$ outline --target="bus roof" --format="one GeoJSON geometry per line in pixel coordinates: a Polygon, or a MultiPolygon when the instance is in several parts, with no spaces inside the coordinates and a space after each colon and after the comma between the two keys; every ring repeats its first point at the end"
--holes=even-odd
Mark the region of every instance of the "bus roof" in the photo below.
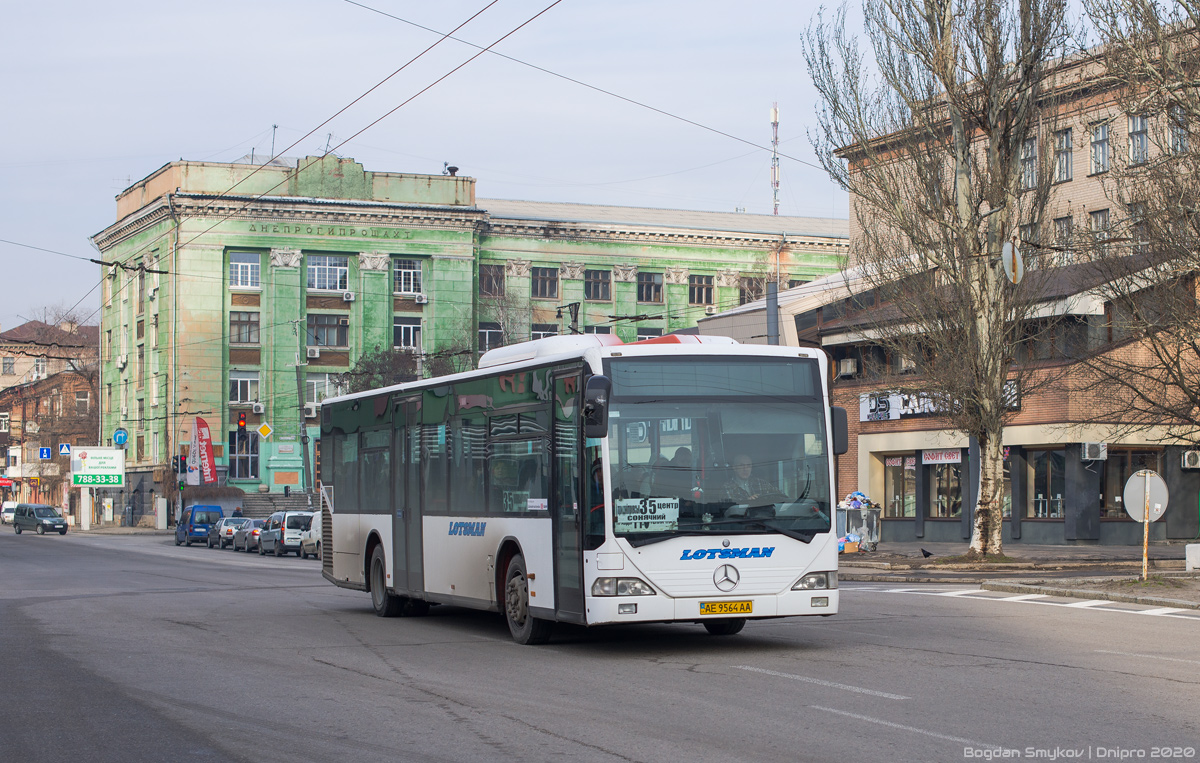
{"type": "Polygon", "coordinates": [[[412,381],[380,388],[326,398],[323,405],[375,396],[384,393],[421,389],[430,386],[489,376],[501,371],[534,368],[575,359],[591,361],[607,357],[620,357],[688,355],[723,355],[825,358],[825,353],[819,349],[763,345],[743,345],[728,337],[672,334],[626,344],[614,335],[589,334],[546,337],[490,350],[481,357],[478,369],[455,374],[412,381]]]}

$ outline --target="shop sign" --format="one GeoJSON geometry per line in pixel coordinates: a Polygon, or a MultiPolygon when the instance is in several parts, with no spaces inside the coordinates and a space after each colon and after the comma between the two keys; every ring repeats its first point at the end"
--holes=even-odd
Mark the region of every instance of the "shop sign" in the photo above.
{"type": "Polygon", "coordinates": [[[894,456],[885,458],[885,467],[903,467],[908,470],[915,470],[915,456],[894,456]]]}
{"type": "Polygon", "coordinates": [[[961,449],[948,449],[928,450],[922,451],[922,465],[950,463],[961,463],[961,449]]]}
{"type": "Polygon", "coordinates": [[[937,410],[932,398],[924,395],[889,393],[861,393],[860,398],[860,421],[872,421],[895,420],[906,417],[935,414],[937,410]]]}

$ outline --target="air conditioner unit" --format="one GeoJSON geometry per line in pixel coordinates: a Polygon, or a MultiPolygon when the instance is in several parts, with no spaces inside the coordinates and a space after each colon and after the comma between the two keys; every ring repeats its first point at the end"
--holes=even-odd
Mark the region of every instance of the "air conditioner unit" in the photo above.
{"type": "Polygon", "coordinates": [[[714,305],[710,305],[705,307],[704,311],[706,315],[715,315],[717,311],[716,307],[714,305]]]}
{"type": "Polygon", "coordinates": [[[838,377],[849,377],[853,376],[857,373],[858,367],[857,359],[853,358],[843,358],[838,361],[838,377]]]}
{"type": "Polygon", "coordinates": [[[157,297],[158,287],[151,287],[147,293],[148,299],[153,300],[157,297]]]}
{"type": "Polygon", "coordinates": [[[304,408],[304,418],[317,418],[317,403],[305,403],[304,408]]]}
{"type": "Polygon", "coordinates": [[[427,304],[429,300],[428,296],[422,293],[419,293],[414,296],[415,304],[427,304]]]}
{"type": "Polygon", "coordinates": [[[256,414],[261,414],[265,413],[265,405],[259,402],[255,402],[252,406],[252,412],[256,414]]]}
{"type": "Polygon", "coordinates": [[[320,357],[320,349],[317,347],[308,347],[306,353],[306,357],[310,359],[315,359],[320,357]]]}
{"type": "Polygon", "coordinates": [[[117,359],[117,365],[119,369],[124,369],[127,364],[127,355],[120,355],[117,359]]]}
{"type": "Polygon", "coordinates": [[[1082,443],[1082,460],[1095,461],[1107,459],[1107,443],[1093,442],[1082,443]]]}
{"type": "Polygon", "coordinates": [[[128,415],[128,406],[124,405],[122,406],[121,407],[121,413],[122,417],[127,417],[128,415]]]}
{"type": "Polygon", "coordinates": [[[355,301],[355,293],[347,291],[343,293],[342,298],[344,302],[351,302],[355,301]]]}
{"type": "Polygon", "coordinates": [[[1182,452],[1182,468],[1187,469],[1200,469],[1200,450],[1190,450],[1182,452]]]}

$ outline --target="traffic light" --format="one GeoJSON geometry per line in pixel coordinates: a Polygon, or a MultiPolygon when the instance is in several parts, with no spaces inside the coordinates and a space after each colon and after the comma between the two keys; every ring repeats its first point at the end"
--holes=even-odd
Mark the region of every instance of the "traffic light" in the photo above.
{"type": "Polygon", "coordinates": [[[177,474],[185,472],[184,460],[182,456],[177,455],[172,458],[172,462],[174,470],[177,474]]]}
{"type": "Polygon", "coordinates": [[[238,416],[237,429],[239,434],[245,434],[246,432],[247,423],[246,412],[239,412],[238,416]]]}

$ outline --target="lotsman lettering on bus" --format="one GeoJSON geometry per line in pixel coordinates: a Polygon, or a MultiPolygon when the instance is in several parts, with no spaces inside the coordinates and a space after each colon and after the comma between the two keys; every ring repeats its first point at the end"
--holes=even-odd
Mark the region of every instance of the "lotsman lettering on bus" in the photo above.
{"type": "Polygon", "coordinates": [[[769,558],[774,551],[775,547],[767,547],[759,548],[735,548],[684,550],[679,560],[726,559],[769,558]]]}
{"type": "Polygon", "coordinates": [[[456,535],[481,537],[485,535],[486,522],[450,522],[448,535],[456,535]]]}

